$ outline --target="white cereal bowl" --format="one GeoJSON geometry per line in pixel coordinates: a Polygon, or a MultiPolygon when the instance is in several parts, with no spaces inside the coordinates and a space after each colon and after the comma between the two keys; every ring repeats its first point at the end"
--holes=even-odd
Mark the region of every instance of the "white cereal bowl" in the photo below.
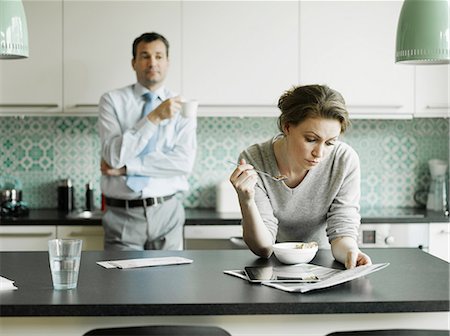
{"type": "Polygon", "coordinates": [[[318,250],[318,244],[313,242],[308,244],[314,245],[311,247],[303,248],[299,248],[299,245],[306,244],[302,242],[286,242],[284,243],[277,243],[272,245],[274,253],[277,259],[281,262],[285,264],[290,264],[309,263],[315,256],[318,250]]]}

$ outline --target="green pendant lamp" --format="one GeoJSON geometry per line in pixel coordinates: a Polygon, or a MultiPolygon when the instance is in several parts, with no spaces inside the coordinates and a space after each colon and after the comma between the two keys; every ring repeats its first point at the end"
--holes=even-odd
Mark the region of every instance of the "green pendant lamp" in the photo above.
{"type": "Polygon", "coordinates": [[[450,42],[449,19],[449,13],[450,5],[448,0],[405,0],[402,7],[397,27],[396,48],[396,63],[419,65],[426,64],[450,64],[450,54],[449,50],[450,42]]]}
{"type": "Polygon", "coordinates": [[[0,59],[14,59],[25,58],[29,56],[28,33],[27,22],[23,5],[21,0],[0,0],[0,59]]]}

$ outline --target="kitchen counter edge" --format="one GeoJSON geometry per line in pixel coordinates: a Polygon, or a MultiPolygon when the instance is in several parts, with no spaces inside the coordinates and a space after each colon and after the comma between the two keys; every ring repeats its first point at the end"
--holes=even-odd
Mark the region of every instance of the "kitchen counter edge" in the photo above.
{"type": "MultiPolygon", "coordinates": [[[[17,217],[0,217],[0,225],[91,225],[96,226],[101,225],[101,218],[97,217],[91,218],[77,218],[57,209],[31,209],[29,216],[17,217]]],[[[186,208],[186,221],[185,225],[240,225],[241,218],[240,213],[222,213],[216,212],[214,208],[186,208]]],[[[381,216],[379,217],[372,215],[368,217],[361,216],[361,224],[382,223],[397,224],[406,223],[443,223],[450,222],[449,217],[442,214],[431,212],[427,212],[424,210],[417,210],[418,216],[392,217],[381,216]]]]}

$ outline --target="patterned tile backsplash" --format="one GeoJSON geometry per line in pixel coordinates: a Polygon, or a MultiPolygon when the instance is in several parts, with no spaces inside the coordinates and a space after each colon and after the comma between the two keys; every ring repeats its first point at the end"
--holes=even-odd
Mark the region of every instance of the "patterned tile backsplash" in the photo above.
{"type": "MultiPolygon", "coordinates": [[[[23,199],[33,208],[57,208],[57,184],[59,180],[70,177],[74,183],[76,207],[84,207],[85,184],[92,180],[95,191],[95,206],[100,207],[99,168],[100,141],[97,132],[96,117],[27,117],[23,119],[12,117],[1,117],[0,122],[0,175],[11,175],[20,179],[23,185],[23,199]]],[[[449,119],[415,119],[411,120],[354,120],[352,126],[341,139],[353,146],[360,156],[362,173],[362,190],[361,207],[379,206],[417,206],[412,195],[418,190],[427,188],[430,180],[427,163],[428,159],[437,158],[449,161],[449,119]]],[[[186,207],[215,207],[215,186],[217,182],[228,177],[232,170],[226,160],[236,160],[241,150],[253,143],[265,141],[277,132],[276,118],[207,117],[198,119],[198,151],[194,171],[190,178],[191,190],[186,196],[184,203],[186,207]]]]}

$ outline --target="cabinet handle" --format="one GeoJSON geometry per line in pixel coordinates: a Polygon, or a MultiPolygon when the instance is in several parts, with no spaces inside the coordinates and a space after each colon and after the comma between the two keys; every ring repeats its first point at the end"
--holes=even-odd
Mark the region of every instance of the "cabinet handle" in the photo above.
{"type": "Polygon", "coordinates": [[[428,105],[424,108],[432,110],[437,109],[450,109],[450,106],[446,105],[428,105]]]}
{"type": "Polygon", "coordinates": [[[403,107],[403,105],[394,105],[396,104],[388,105],[369,105],[371,104],[363,105],[352,105],[350,104],[346,106],[349,108],[357,108],[366,109],[364,108],[371,109],[375,108],[384,109],[399,109],[403,107]]]}
{"type": "Polygon", "coordinates": [[[199,106],[204,107],[224,107],[239,108],[258,107],[270,107],[277,108],[277,105],[273,104],[199,104],[199,106]]]}
{"type": "Polygon", "coordinates": [[[444,229],[440,231],[439,234],[443,234],[450,235],[450,231],[448,230],[444,230],[444,229]]]}
{"type": "Polygon", "coordinates": [[[279,112],[276,105],[272,104],[212,104],[204,103],[206,104],[199,103],[198,117],[205,117],[209,116],[214,117],[218,115],[225,117],[236,117],[255,116],[257,115],[261,117],[277,117],[279,112]]]}
{"type": "Polygon", "coordinates": [[[99,105],[97,104],[75,104],[74,107],[77,108],[98,108],[99,105]]]}
{"type": "Polygon", "coordinates": [[[56,104],[0,104],[0,108],[56,108],[60,105],[56,104]]]}
{"type": "Polygon", "coordinates": [[[347,105],[350,115],[350,119],[397,119],[395,120],[412,119],[414,114],[402,112],[403,105],[387,104],[386,105],[380,104],[361,104],[347,105]]]}
{"type": "Polygon", "coordinates": [[[53,235],[53,232],[43,232],[41,233],[0,233],[0,237],[40,237],[48,237],[53,235]]]}
{"type": "Polygon", "coordinates": [[[72,232],[68,235],[71,237],[99,237],[104,235],[101,233],[86,233],[72,232]]]}

